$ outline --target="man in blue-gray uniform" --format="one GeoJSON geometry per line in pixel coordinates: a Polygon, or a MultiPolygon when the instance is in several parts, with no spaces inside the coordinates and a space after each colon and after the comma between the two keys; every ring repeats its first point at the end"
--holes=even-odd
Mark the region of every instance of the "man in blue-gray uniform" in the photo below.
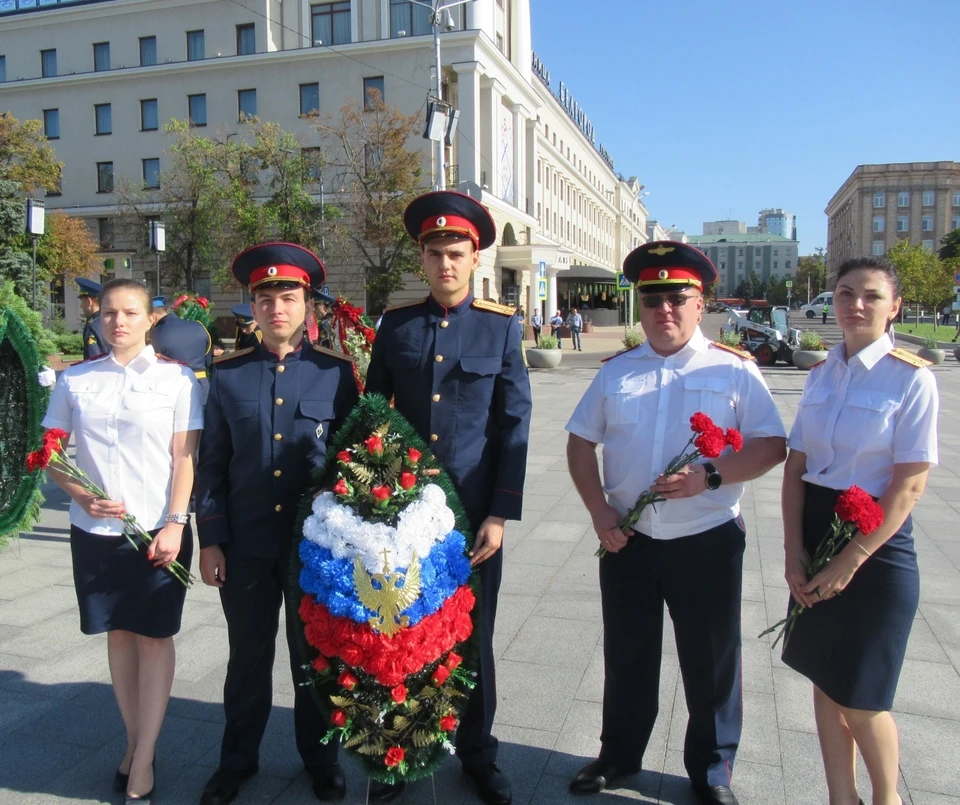
{"type": "Polygon", "coordinates": [[[79,278],[75,280],[79,288],[78,296],[81,310],[86,320],[82,334],[83,354],[85,360],[105,353],[110,351],[103,337],[99,298],[101,288],[100,284],[85,278],[79,278]]]}
{"type": "Polygon", "coordinates": [[[208,368],[210,369],[212,345],[211,337],[204,326],[198,322],[183,320],[168,311],[166,296],[157,296],[152,299],[151,318],[153,325],[149,333],[149,340],[156,352],[185,364],[193,371],[200,385],[202,401],[205,405],[209,390],[208,368]]]}
{"type": "Polygon", "coordinates": [[[262,341],[262,334],[253,315],[251,303],[242,303],[233,306],[231,310],[236,320],[235,337],[235,351],[259,346],[262,341]]]}
{"type": "MultiPolygon", "coordinates": [[[[481,251],[497,238],[494,222],[484,207],[464,194],[442,191],[423,195],[410,204],[404,215],[406,230],[421,245],[423,266],[431,291],[424,300],[386,310],[373,346],[366,389],[394,399],[396,409],[410,421],[449,473],[476,535],[470,561],[479,569],[482,587],[477,684],[456,735],[456,750],[481,799],[489,805],[508,805],[512,798],[509,780],[496,765],[497,741],[491,732],[496,706],[495,672],[492,639],[502,567],[502,544],[505,519],[520,519],[531,409],[530,385],[521,350],[521,331],[511,308],[475,299],[470,285],[481,251]]],[[[373,784],[372,794],[382,801],[395,796],[403,785],[373,784]]]]}
{"type": "MultiPolygon", "coordinates": [[[[196,484],[201,577],[206,584],[218,587],[227,622],[230,653],[224,689],[225,726],[218,770],[207,783],[200,805],[224,805],[236,797],[242,782],[257,772],[260,744],[272,704],[272,675],[280,608],[289,591],[286,584],[297,543],[294,532],[298,504],[314,472],[324,464],[327,441],[359,400],[350,357],[305,343],[302,332],[311,286],[322,283],[325,272],[322,262],[312,252],[291,243],[267,243],[250,248],[235,259],[232,270],[237,280],[250,289],[254,311],[262,332],[262,344],[220,357],[215,364],[200,447],[196,484]]],[[[338,742],[320,743],[328,728],[305,685],[294,617],[286,620],[295,693],[294,714],[297,749],[312,777],[314,794],[322,801],[340,800],[345,794],[345,779],[338,762],[338,742]]]]}

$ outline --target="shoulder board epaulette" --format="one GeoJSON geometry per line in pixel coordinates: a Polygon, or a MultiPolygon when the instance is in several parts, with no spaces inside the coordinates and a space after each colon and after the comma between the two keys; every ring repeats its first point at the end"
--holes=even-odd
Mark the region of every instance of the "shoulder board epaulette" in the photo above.
{"type": "Polygon", "coordinates": [[[75,366],[83,364],[89,362],[99,360],[108,356],[110,352],[105,352],[77,361],[70,364],[71,366],[75,366]]]}
{"type": "Polygon", "coordinates": [[[888,353],[890,356],[916,368],[922,368],[932,365],[932,362],[926,360],[913,353],[901,348],[897,348],[888,353]]]}
{"type": "Polygon", "coordinates": [[[226,353],[214,359],[214,364],[219,364],[241,356],[246,355],[254,351],[254,347],[250,347],[230,353],[226,353]]]}
{"type": "Polygon", "coordinates": [[[474,299],[471,306],[476,309],[497,313],[506,316],[512,316],[516,313],[515,308],[504,305],[488,300],[474,299]]]}
{"type": "Polygon", "coordinates": [[[739,357],[743,360],[755,361],[757,359],[747,351],[734,347],[728,346],[719,342],[711,341],[710,346],[726,351],[739,357]]]}
{"type": "Polygon", "coordinates": [[[605,363],[627,353],[639,348],[640,344],[639,344],[632,347],[624,349],[608,357],[601,360],[601,363],[605,363]]]}
{"type": "Polygon", "coordinates": [[[385,313],[409,307],[423,304],[427,302],[428,297],[422,297],[422,298],[415,300],[396,304],[386,308],[383,313],[385,313]]]}
{"type": "Polygon", "coordinates": [[[811,365],[810,367],[811,371],[812,369],[817,367],[826,363],[826,359],[823,359],[811,365]]]}
{"type": "Polygon", "coordinates": [[[160,360],[177,364],[184,366],[190,366],[186,363],[172,358],[161,353],[155,353],[158,360],[160,360]]]}
{"type": "Polygon", "coordinates": [[[328,355],[332,357],[350,362],[354,362],[354,358],[352,356],[321,346],[317,344],[313,344],[312,347],[314,351],[328,355]]]}

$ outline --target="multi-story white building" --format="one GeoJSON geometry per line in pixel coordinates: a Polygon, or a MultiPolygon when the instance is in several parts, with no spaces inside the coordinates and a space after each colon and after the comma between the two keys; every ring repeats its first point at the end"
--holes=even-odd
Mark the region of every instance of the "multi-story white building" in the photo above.
{"type": "MultiPolygon", "coordinates": [[[[368,89],[380,89],[385,102],[411,114],[423,109],[435,83],[432,30],[427,9],[405,0],[138,0],[60,1],[10,0],[0,10],[0,106],[21,119],[40,118],[64,168],[60,195],[47,198],[47,206],[82,216],[102,240],[107,275],[129,268],[133,276],[151,278],[154,262],[110,241],[117,202],[115,189],[121,176],[149,186],[162,182],[167,143],[162,126],[171,119],[183,119],[212,134],[244,136],[246,114],[275,122],[298,135],[305,148],[320,144],[306,113],[335,114],[346,98],[362,101],[368,89]]],[[[460,112],[456,136],[445,154],[450,187],[477,188],[501,231],[510,222],[518,243],[486,250],[474,279],[476,295],[531,307],[538,304],[538,270],[545,264],[548,310],[587,296],[587,305],[615,309],[611,285],[626,253],[646,239],[646,214],[637,180],[619,175],[586,115],[563,82],[555,84],[532,50],[529,0],[478,0],[452,6],[441,35],[443,97],[460,112]]],[[[364,296],[357,274],[332,264],[330,286],[358,301],[364,296]]],[[[429,141],[412,138],[410,146],[422,151],[427,174],[436,183],[436,157],[429,141]]],[[[225,307],[239,299],[210,288],[213,298],[225,307]]],[[[412,279],[398,298],[424,293],[412,279]]]]}
{"type": "Polygon", "coordinates": [[[762,281],[778,280],[795,275],[799,255],[799,242],[778,235],[756,234],[743,234],[732,232],[727,234],[690,236],[689,243],[699,249],[711,259],[718,272],[717,296],[733,296],[738,285],[753,272],[762,281]]]}

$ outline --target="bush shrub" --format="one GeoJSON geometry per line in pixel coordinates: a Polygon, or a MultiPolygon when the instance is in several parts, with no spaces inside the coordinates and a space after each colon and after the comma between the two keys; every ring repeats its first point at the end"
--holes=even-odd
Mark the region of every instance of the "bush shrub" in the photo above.
{"type": "Polygon", "coordinates": [[[547,334],[541,334],[537,348],[544,349],[556,349],[558,346],[558,341],[557,337],[547,334]]]}
{"type": "Polygon", "coordinates": [[[924,336],[923,339],[923,344],[924,348],[931,349],[935,349],[939,348],[938,340],[934,337],[924,336]]]}
{"type": "Polygon", "coordinates": [[[81,355],[83,352],[83,343],[81,334],[69,333],[52,335],[57,347],[57,351],[65,355],[81,355]]]}
{"type": "Polygon", "coordinates": [[[740,333],[733,331],[723,331],[717,340],[717,342],[725,346],[737,348],[741,348],[742,344],[740,333]]]}
{"type": "Polygon", "coordinates": [[[799,340],[800,349],[807,351],[823,351],[825,347],[819,334],[813,331],[806,331],[801,334],[799,340]]]}

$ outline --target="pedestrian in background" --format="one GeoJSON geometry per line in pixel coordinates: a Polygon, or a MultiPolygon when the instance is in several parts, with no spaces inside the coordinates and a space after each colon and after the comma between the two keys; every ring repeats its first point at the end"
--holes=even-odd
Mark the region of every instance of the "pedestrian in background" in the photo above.
{"type": "Polygon", "coordinates": [[[535,308],[531,316],[531,324],[534,334],[534,339],[535,346],[539,346],[539,342],[542,329],[542,324],[543,322],[539,308],[535,308]]]}
{"type": "Polygon", "coordinates": [[[573,349],[578,351],[582,351],[582,346],[580,337],[583,325],[583,319],[577,308],[573,308],[567,319],[567,326],[571,329],[573,349]]]}
{"type": "Polygon", "coordinates": [[[212,340],[210,334],[200,322],[181,319],[168,310],[166,296],[157,296],[152,298],[152,305],[150,318],[153,324],[148,335],[148,342],[162,355],[188,365],[199,382],[202,403],[205,404],[209,388],[208,372],[212,365],[212,340]]]}
{"type": "Polygon", "coordinates": [[[549,322],[551,326],[551,335],[557,338],[558,349],[562,347],[561,329],[564,323],[560,310],[556,310],[554,315],[549,322]]]}
{"type": "Polygon", "coordinates": [[[85,322],[82,334],[83,352],[84,359],[89,359],[106,353],[109,348],[103,336],[102,325],[100,318],[100,307],[99,296],[101,292],[101,284],[85,278],[77,278],[76,282],[79,288],[78,297],[81,311],[85,318],[85,322]]]}
{"type": "Polygon", "coordinates": [[[822,323],[826,325],[829,309],[828,303],[824,302],[821,309],[822,315],[822,323]]]}

